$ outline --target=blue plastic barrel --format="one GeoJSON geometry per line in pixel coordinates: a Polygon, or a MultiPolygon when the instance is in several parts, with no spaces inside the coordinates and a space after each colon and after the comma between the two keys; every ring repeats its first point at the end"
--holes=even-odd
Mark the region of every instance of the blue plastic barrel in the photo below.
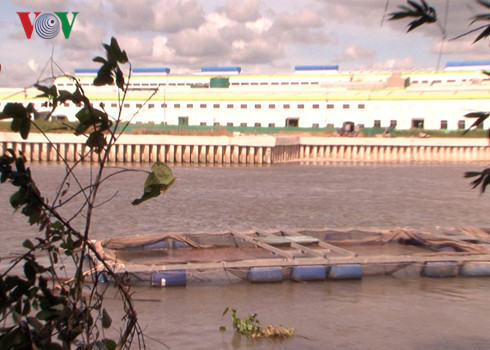
{"type": "Polygon", "coordinates": [[[150,244],[144,246],[143,249],[167,249],[169,246],[169,244],[167,240],[163,240],[150,244]]]}
{"type": "Polygon", "coordinates": [[[362,279],[362,266],[359,264],[346,264],[344,265],[335,265],[330,267],[328,275],[329,279],[340,279],[338,280],[347,279],[362,279]]]}
{"type": "Polygon", "coordinates": [[[184,242],[176,240],[175,242],[174,240],[174,248],[180,248],[178,249],[185,248],[190,248],[190,245],[184,242]]]}
{"type": "Polygon", "coordinates": [[[282,268],[278,267],[254,267],[249,269],[247,274],[247,278],[249,282],[258,283],[277,282],[281,282],[283,279],[283,275],[282,268]]]}
{"type": "Polygon", "coordinates": [[[438,262],[426,262],[422,268],[421,272],[422,276],[431,277],[454,277],[458,275],[459,269],[459,264],[455,261],[440,261],[438,262]]]}
{"type": "Polygon", "coordinates": [[[157,287],[181,286],[186,286],[186,270],[172,270],[170,271],[156,272],[152,272],[151,277],[151,285],[157,287]]]}
{"type": "Polygon", "coordinates": [[[476,261],[474,262],[466,262],[461,266],[460,270],[460,274],[463,276],[477,277],[480,276],[490,276],[490,262],[484,261],[476,261]]]}
{"type": "Polygon", "coordinates": [[[294,266],[296,267],[291,267],[290,272],[290,279],[297,281],[317,281],[326,279],[327,271],[327,266],[294,266]]]}

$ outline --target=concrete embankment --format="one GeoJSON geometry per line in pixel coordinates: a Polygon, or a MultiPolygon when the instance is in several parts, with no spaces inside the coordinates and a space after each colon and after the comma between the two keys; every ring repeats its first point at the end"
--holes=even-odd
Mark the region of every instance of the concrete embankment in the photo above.
{"type": "MultiPolygon", "coordinates": [[[[265,135],[250,136],[246,135],[234,136],[184,136],[162,135],[138,135],[126,134],[120,138],[109,154],[109,161],[120,163],[147,163],[159,160],[168,163],[221,164],[267,164],[293,162],[338,161],[395,162],[429,161],[434,162],[467,161],[486,161],[490,159],[490,147],[487,139],[459,138],[353,138],[301,136],[297,137],[288,137],[265,135]]],[[[0,147],[3,151],[10,148],[23,153],[29,161],[58,162],[65,158],[69,162],[81,160],[89,162],[91,155],[82,138],[69,134],[48,134],[50,143],[40,134],[31,134],[28,140],[22,140],[18,134],[10,133],[0,133],[0,147]]]]}

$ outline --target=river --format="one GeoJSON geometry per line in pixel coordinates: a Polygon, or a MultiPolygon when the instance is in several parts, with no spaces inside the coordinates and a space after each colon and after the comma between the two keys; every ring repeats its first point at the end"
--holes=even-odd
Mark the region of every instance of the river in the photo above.
{"type": "MultiPolygon", "coordinates": [[[[182,288],[137,288],[134,295],[141,323],[148,337],[147,344],[150,349],[366,349],[487,349],[490,342],[490,278],[437,279],[387,276],[383,277],[367,277],[360,281],[300,283],[288,282],[260,285],[243,282],[230,284],[198,283],[182,288]],[[257,312],[262,324],[273,323],[295,328],[297,336],[282,341],[251,340],[233,335],[230,316],[221,317],[226,306],[237,309],[239,317],[257,312]],[[221,324],[229,327],[225,333],[218,330],[221,324]]],[[[100,206],[94,219],[93,239],[112,236],[165,232],[212,232],[224,230],[330,228],[382,228],[405,227],[415,228],[456,227],[489,227],[490,199],[469,188],[468,180],[463,178],[464,171],[482,169],[483,164],[378,164],[335,163],[310,165],[238,166],[173,166],[176,183],[164,196],[136,207],[131,206],[130,201],[140,196],[145,173],[132,171],[111,179],[99,196],[100,206]]],[[[17,251],[22,239],[34,236],[35,230],[26,228],[25,219],[18,214],[12,214],[7,202],[13,188],[4,183],[0,192],[0,208],[4,213],[4,221],[1,227],[0,250],[2,256],[17,251]]],[[[62,166],[34,164],[33,173],[45,196],[49,198],[63,174],[62,166]]],[[[89,175],[90,167],[84,166],[76,173],[82,176],[89,175]]],[[[113,317],[120,317],[116,306],[112,310],[113,317]]],[[[70,189],[75,188],[75,182],[71,180],[70,189]]],[[[66,213],[77,207],[73,203],[66,213]]]]}

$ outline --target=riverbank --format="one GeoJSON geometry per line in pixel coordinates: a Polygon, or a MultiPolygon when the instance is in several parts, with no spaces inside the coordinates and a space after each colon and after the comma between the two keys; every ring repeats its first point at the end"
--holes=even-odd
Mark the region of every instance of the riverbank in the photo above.
{"type": "MultiPolygon", "coordinates": [[[[159,161],[170,163],[216,164],[271,164],[276,163],[322,161],[356,161],[399,162],[426,161],[436,162],[455,161],[485,161],[490,159],[490,148],[487,138],[398,138],[384,137],[362,138],[299,136],[248,135],[236,134],[232,136],[192,136],[123,134],[110,152],[109,161],[117,163],[145,163],[159,161]]],[[[71,161],[90,161],[90,153],[84,143],[84,139],[71,134],[46,134],[52,144],[47,143],[43,135],[32,133],[27,140],[23,140],[17,133],[0,133],[0,146],[1,150],[12,149],[22,152],[30,162],[58,162],[64,159],[71,161]]]]}

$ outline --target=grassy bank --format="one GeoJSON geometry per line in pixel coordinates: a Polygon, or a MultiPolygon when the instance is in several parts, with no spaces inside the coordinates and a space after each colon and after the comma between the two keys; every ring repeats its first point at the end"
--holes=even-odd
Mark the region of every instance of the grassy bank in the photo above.
{"type": "MultiPolygon", "coordinates": [[[[334,128],[309,128],[287,127],[250,127],[238,126],[234,127],[228,126],[183,126],[152,124],[130,124],[125,131],[129,134],[152,135],[200,136],[230,136],[236,133],[248,135],[256,135],[263,134],[267,135],[296,136],[312,136],[327,137],[338,136],[338,129],[334,128]]],[[[430,137],[445,138],[443,137],[457,138],[461,137],[470,138],[487,138],[487,131],[480,129],[473,130],[464,135],[462,130],[425,130],[417,129],[399,130],[395,129],[384,135],[390,137],[419,137],[421,132],[430,137]]],[[[76,122],[46,121],[36,121],[36,123],[44,132],[55,133],[71,133],[76,125],[76,122]]],[[[357,137],[373,137],[384,134],[387,128],[363,128],[357,137]]],[[[0,132],[6,132],[10,131],[10,122],[0,122],[0,132]]],[[[38,132],[34,128],[30,132],[38,132]]]]}

